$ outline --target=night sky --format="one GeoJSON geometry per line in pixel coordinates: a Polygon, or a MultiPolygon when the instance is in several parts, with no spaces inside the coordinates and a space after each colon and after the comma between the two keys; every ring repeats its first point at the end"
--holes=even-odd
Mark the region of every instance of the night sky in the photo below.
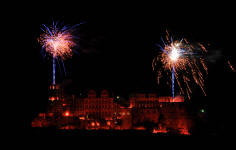
{"type": "Polygon", "coordinates": [[[22,59],[24,67],[23,83],[26,88],[25,92],[27,107],[26,111],[28,118],[33,118],[38,113],[45,110],[47,104],[48,86],[51,82],[51,60],[44,59],[40,53],[40,46],[37,42],[37,38],[43,32],[39,29],[43,24],[50,25],[52,20],[67,24],[73,25],[82,22],[87,22],[78,28],[78,35],[80,38],[78,50],[79,54],[75,54],[72,59],[65,61],[67,76],[57,70],[56,78],[61,81],[63,79],[72,79],[72,89],[75,93],[81,89],[107,89],[115,92],[121,95],[136,91],[155,91],[160,95],[171,95],[171,89],[156,85],[155,75],[152,70],[152,60],[160,50],[155,44],[161,43],[161,36],[165,36],[165,29],[169,30],[170,34],[179,37],[185,37],[191,40],[207,44],[210,43],[208,47],[210,56],[207,64],[209,68],[209,74],[206,78],[205,88],[208,96],[204,97],[199,87],[195,86],[193,96],[192,102],[197,107],[192,110],[205,106],[213,124],[219,124],[225,129],[229,123],[233,112],[231,104],[234,100],[235,84],[235,73],[232,72],[227,64],[228,59],[236,68],[234,40],[231,35],[235,34],[235,24],[233,18],[233,11],[230,7],[223,5],[188,4],[188,6],[178,5],[168,6],[162,3],[149,6],[143,5],[116,5],[99,7],[87,5],[79,4],[72,7],[68,6],[64,9],[48,7],[34,9],[33,7],[27,8],[17,19],[23,33],[23,44],[18,47],[24,54],[24,59],[22,59]]]}

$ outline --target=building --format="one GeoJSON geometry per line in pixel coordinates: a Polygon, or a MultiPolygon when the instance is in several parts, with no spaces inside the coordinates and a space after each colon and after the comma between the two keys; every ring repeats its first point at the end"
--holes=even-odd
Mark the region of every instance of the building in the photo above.
{"type": "Polygon", "coordinates": [[[129,98],[129,106],[125,107],[114,101],[114,95],[107,90],[102,90],[98,92],[92,89],[88,91],[86,96],[82,97],[77,96],[73,95],[67,95],[61,91],[59,87],[49,87],[53,90],[57,89],[57,91],[54,97],[59,97],[54,100],[50,97],[50,109],[45,113],[40,113],[38,118],[32,122],[32,126],[37,127],[44,127],[52,125],[58,126],[63,129],[71,129],[75,128],[80,129],[108,129],[119,130],[140,129],[144,130],[148,128],[154,129],[153,133],[175,131],[184,134],[188,134],[191,127],[191,120],[187,113],[184,102],[184,98],[180,96],[174,98],[170,97],[159,97],[154,93],[138,93],[132,94],[129,98]],[[69,124],[74,126],[73,128],[68,126],[69,124]]]}
{"type": "Polygon", "coordinates": [[[149,94],[139,93],[137,94],[136,94],[131,97],[130,98],[130,104],[132,108],[132,117],[133,115],[132,123],[134,126],[138,126],[145,122],[159,123],[158,122],[160,114],[160,109],[159,100],[156,94],[149,94]]]}
{"type": "Polygon", "coordinates": [[[174,98],[170,97],[158,97],[156,94],[152,93],[144,94],[146,93],[137,93],[139,94],[134,94],[130,99],[130,106],[132,109],[132,123],[134,128],[138,128],[141,126],[150,125],[150,124],[158,130],[158,129],[165,130],[163,131],[171,130],[185,134],[189,134],[188,131],[190,130],[191,126],[191,120],[187,113],[184,101],[184,99],[182,96],[178,96],[174,98]]]}
{"type": "Polygon", "coordinates": [[[112,120],[113,117],[115,112],[117,112],[117,103],[114,102],[114,98],[110,96],[109,97],[109,93],[107,90],[103,90],[101,91],[101,95],[99,96],[96,95],[96,91],[94,90],[89,90],[88,95],[88,97],[84,98],[83,102],[84,104],[84,115],[93,118],[103,119],[108,120],[112,120]]]}

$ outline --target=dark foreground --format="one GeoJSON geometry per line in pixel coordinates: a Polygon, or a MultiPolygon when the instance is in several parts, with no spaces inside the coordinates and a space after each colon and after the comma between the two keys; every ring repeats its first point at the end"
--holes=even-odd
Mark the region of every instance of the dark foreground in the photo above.
{"type": "Polygon", "coordinates": [[[209,131],[205,133],[197,133],[189,135],[185,135],[176,133],[153,133],[143,130],[67,130],[52,128],[31,128],[30,133],[31,136],[42,137],[54,137],[54,136],[58,137],[62,137],[66,136],[71,137],[200,137],[211,136],[215,137],[222,136],[224,137],[225,135],[214,133],[216,132],[209,131]]]}
{"type": "Polygon", "coordinates": [[[175,133],[154,133],[156,134],[147,131],[141,130],[65,130],[53,128],[32,128],[30,133],[31,133],[32,136],[66,136],[85,137],[98,136],[102,137],[117,136],[129,136],[136,137],[141,136],[156,137],[160,136],[164,137],[173,136],[178,136],[187,137],[190,135],[183,135],[175,133]]]}

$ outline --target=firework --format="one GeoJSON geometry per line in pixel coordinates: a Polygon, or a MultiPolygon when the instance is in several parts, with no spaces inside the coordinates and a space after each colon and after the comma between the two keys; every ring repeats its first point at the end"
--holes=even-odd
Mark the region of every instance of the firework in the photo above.
{"type": "Polygon", "coordinates": [[[236,71],[232,65],[231,64],[229,60],[228,59],[228,64],[232,71],[235,72],[236,72],[236,71]]]}
{"type": "Polygon", "coordinates": [[[74,30],[75,32],[75,27],[76,27],[80,24],[77,25],[72,27],[66,26],[61,27],[63,28],[59,28],[57,25],[57,23],[53,23],[52,27],[48,27],[45,25],[42,26],[45,28],[41,28],[44,33],[39,36],[38,41],[41,45],[43,50],[53,58],[53,84],[55,84],[55,68],[56,66],[55,59],[59,59],[64,60],[67,58],[71,58],[73,54],[72,48],[76,46],[75,38],[73,35],[74,30]]]}
{"type": "Polygon", "coordinates": [[[159,85],[160,83],[160,79],[165,76],[169,76],[169,73],[171,73],[171,77],[172,93],[173,98],[174,98],[175,82],[176,79],[181,94],[185,94],[185,92],[190,100],[190,94],[192,93],[191,86],[193,80],[197,85],[199,85],[205,95],[206,95],[205,91],[204,90],[204,83],[203,72],[200,70],[205,70],[206,75],[208,71],[205,61],[204,57],[207,52],[206,48],[200,43],[194,45],[190,43],[187,39],[184,38],[180,40],[176,40],[174,41],[167,31],[166,39],[165,42],[162,38],[163,44],[164,46],[157,45],[162,49],[160,55],[159,55],[153,59],[153,63],[152,66],[154,71],[157,71],[157,81],[159,85]],[[157,65],[160,63],[161,67],[157,65]]]}

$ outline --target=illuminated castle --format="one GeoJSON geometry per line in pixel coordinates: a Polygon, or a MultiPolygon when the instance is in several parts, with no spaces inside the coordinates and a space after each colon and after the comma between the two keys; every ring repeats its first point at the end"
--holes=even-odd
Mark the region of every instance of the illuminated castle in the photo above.
{"type": "Polygon", "coordinates": [[[183,134],[190,134],[188,132],[191,127],[191,120],[188,116],[185,107],[184,98],[180,96],[173,99],[172,97],[158,97],[157,94],[151,93],[136,93],[129,97],[129,106],[126,107],[114,100],[120,97],[106,90],[101,90],[99,93],[94,90],[89,90],[85,96],[77,96],[73,95],[69,96],[65,96],[63,89],[59,85],[55,86],[51,85],[50,88],[51,92],[49,97],[50,105],[46,113],[40,113],[38,117],[32,122],[32,127],[45,127],[54,126],[61,129],[88,129],[105,130],[109,129],[114,130],[127,130],[131,129],[138,130],[143,130],[147,129],[147,124],[151,125],[154,133],[162,132],[166,132],[173,130],[183,134]]]}

